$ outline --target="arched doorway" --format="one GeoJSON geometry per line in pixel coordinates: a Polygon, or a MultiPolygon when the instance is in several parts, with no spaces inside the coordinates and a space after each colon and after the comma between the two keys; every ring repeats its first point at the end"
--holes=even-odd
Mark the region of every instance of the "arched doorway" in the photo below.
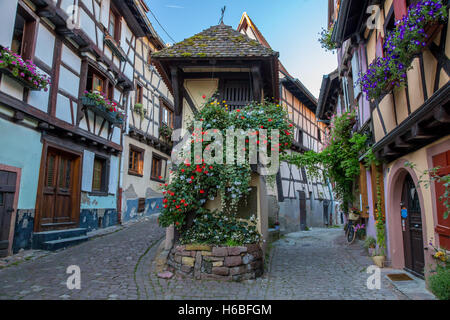
{"type": "Polygon", "coordinates": [[[410,174],[407,174],[403,183],[402,198],[402,228],[403,242],[405,261],[405,269],[419,275],[424,275],[424,268],[425,264],[424,259],[423,233],[421,209],[418,192],[413,180],[410,174]]]}

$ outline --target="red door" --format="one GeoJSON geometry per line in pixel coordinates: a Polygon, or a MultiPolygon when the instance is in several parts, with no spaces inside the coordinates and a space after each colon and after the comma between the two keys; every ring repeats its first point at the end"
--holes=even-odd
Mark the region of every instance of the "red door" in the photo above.
{"type": "MultiPolygon", "coordinates": [[[[437,210],[437,225],[435,230],[439,237],[439,245],[444,248],[450,251],[450,217],[444,220],[444,213],[446,209],[443,202],[440,198],[444,194],[445,190],[444,186],[442,182],[435,182],[435,198],[437,210]]],[[[433,167],[440,167],[437,173],[438,176],[444,176],[450,174],[450,150],[448,151],[433,157],[433,167]]]]}

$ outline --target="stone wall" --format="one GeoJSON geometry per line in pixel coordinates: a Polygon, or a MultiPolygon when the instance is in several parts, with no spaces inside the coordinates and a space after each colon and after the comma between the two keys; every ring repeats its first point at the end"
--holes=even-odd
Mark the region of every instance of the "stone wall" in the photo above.
{"type": "Polygon", "coordinates": [[[259,244],[255,244],[238,247],[218,247],[206,245],[175,245],[169,253],[168,260],[169,271],[185,276],[197,279],[236,281],[249,280],[262,276],[264,270],[263,257],[263,252],[259,244]]]}

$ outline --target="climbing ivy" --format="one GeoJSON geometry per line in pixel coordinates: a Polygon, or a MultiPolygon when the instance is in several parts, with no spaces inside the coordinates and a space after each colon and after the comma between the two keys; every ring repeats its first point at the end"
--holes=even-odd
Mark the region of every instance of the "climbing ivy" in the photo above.
{"type": "Polygon", "coordinates": [[[296,154],[282,157],[287,161],[299,167],[305,167],[310,175],[318,177],[322,176],[327,177],[335,184],[334,189],[336,195],[342,202],[343,210],[347,213],[349,205],[354,200],[353,191],[353,183],[355,179],[360,173],[359,157],[367,151],[369,155],[368,158],[372,159],[371,149],[367,147],[368,136],[357,133],[353,133],[353,128],[356,122],[356,111],[346,112],[341,115],[332,117],[330,128],[331,131],[327,138],[324,148],[321,152],[309,151],[303,154],[296,154]]]}

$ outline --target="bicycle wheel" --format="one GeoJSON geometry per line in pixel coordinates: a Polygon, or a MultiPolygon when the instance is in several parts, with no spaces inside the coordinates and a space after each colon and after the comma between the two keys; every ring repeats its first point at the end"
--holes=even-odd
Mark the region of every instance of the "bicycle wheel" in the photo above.
{"type": "Polygon", "coordinates": [[[352,244],[354,241],[356,237],[356,234],[355,229],[353,225],[351,225],[348,230],[347,235],[347,240],[348,244],[352,244]]]}

